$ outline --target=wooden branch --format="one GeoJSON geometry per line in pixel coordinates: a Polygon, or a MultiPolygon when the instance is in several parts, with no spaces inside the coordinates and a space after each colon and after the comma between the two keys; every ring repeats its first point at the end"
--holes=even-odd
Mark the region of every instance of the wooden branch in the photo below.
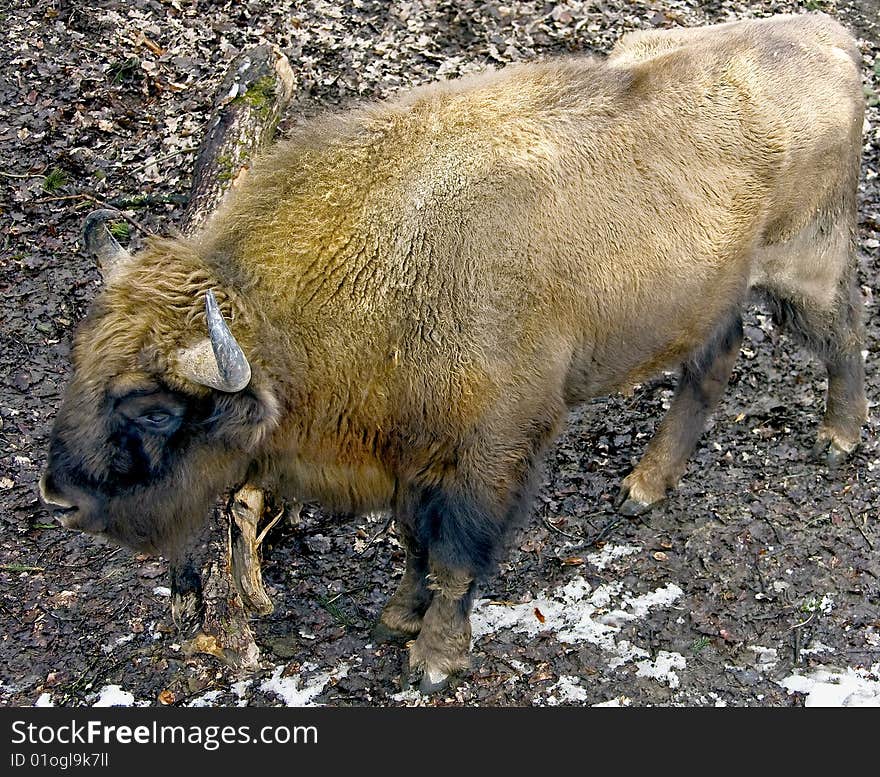
{"type": "MultiPolygon", "coordinates": [[[[260,554],[261,545],[268,533],[288,511],[286,505],[277,510],[261,530],[260,522],[268,514],[266,494],[260,489],[246,484],[236,492],[231,503],[231,519],[229,523],[229,540],[230,568],[234,584],[246,607],[259,615],[267,615],[273,612],[274,606],[266,591],[262,580],[260,554]]],[[[301,505],[291,505],[290,516],[296,521],[301,505]]]]}
{"type": "MultiPolygon", "coordinates": [[[[261,489],[247,484],[237,491],[220,515],[227,528],[222,539],[215,536],[207,542],[208,560],[198,565],[190,553],[184,559],[172,562],[172,617],[184,633],[190,635],[183,648],[187,653],[208,653],[233,666],[251,669],[259,665],[259,652],[248,622],[247,609],[265,615],[274,609],[262,582],[259,547],[269,528],[258,534],[267,498],[261,489]]],[[[229,189],[241,180],[254,153],[271,140],[281,116],[293,96],[295,81],[287,58],[276,47],[262,46],[244,52],[231,65],[216,99],[206,135],[197,156],[189,202],[181,220],[182,232],[191,235],[204,226],[229,189]]],[[[280,519],[283,509],[273,521],[280,519]]]]}
{"type": "Polygon", "coordinates": [[[293,96],[295,80],[287,58],[276,47],[260,46],[243,53],[233,62],[219,90],[206,136],[200,148],[195,165],[189,205],[182,219],[181,228],[186,234],[197,231],[221,202],[227,190],[243,177],[253,154],[272,139],[282,114],[293,96]]]}

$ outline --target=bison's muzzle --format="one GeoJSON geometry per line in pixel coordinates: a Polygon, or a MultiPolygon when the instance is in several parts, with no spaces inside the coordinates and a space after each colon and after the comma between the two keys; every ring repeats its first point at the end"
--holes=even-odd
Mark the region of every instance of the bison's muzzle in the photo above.
{"type": "Polygon", "coordinates": [[[47,505],[51,507],[55,518],[64,528],[77,530],[92,534],[101,534],[106,527],[106,521],[95,514],[93,498],[84,492],[68,487],[65,491],[58,487],[54,480],[50,471],[45,471],[39,482],[40,496],[47,505]]]}

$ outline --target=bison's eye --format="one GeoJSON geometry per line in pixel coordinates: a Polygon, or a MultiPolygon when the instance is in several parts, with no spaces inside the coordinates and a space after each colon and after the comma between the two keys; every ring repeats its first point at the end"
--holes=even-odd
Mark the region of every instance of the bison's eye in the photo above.
{"type": "Polygon", "coordinates": [[[169,435],[178,429],[182,420],[181,416],[160,410],[152,410],[134,418],[135,423],[145,431],[158,434],[169,435]]]}

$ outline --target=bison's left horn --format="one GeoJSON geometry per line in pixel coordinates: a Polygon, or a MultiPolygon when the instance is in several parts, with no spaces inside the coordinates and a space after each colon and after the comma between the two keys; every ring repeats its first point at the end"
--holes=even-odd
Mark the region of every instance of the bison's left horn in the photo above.
{"type": "Polygon", "coordinates": [[[100,209],[87,214],[83,224],[82,239],[84,251],[97,259],[102,275],[106,281],[114,271],[128,261],[131,257],[128,251],[122,248],[110,232],[106,225],[107,221],[118,221],[121,215],[117,212],[107,209],[100,209]]]}
{"type": "Polygon", "coordinates": [[[185,374],[193,381],[228,393],[239,392],[248,385],[251,377],[251,370],[248,360],[224,320],[213,292],[209,290],[206,294],[206,318],[209,337],[195,345],[182,351],[179,356],[179,362],[185,374]]]}

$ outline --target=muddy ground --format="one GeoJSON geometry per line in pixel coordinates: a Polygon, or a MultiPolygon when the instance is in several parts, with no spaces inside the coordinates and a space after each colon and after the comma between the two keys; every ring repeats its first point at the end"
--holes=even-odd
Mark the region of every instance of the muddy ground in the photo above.
{"type": "Polygon", "coordinates": [[[42,0],[33,4],[1,2],[0,197],[0,704],[140,704],[517,705],[588,704],[796,706],[819,703],[880,704],[880,462],[875,409],[858,453],[835,474],[808,458],[823,405],[823,371],[757,308],[749,312],[746,341],[729,389],[676,494],[643,519],[621,519],[611,506],[620,480],[633,465],[669,402],[675,378],[661,377],[626,397],[600,399],[576,411],[551,455],[532,519],[513,537],[507,562],[484,586],[475,617],[474,673],[454,688],[428,700],[400,689],[401,649],[372,644],[369,629],[399,575],[403,553],[384,517],[331,516],[310,505],[299,524],[272,533],[264,566],[276,613],[252,622],[266,668],[239,676],[208,656],[186,657],[170,619],[166,562],[100,546],[58,527],[37,499],[36,482],[44,462],[48,430],[67,375],[70,336],[101,283],[95,265],[77,249],[82,216],[99,203],[118,203],[147,232],[169,232],[178,218],[207,111],[227,64],[243,47],[269,40],[288,52],[299,86],[287,125],[320,110],[385,96],[409,85],[482,67],[565,52],[604,52],[629,28],[697,24],[793,10],[827,10],[861,38],[869,112],[860,200],[860,279],[868,310],[867,380],[872,409],[880,394],[876,289],[880,232],[880,64],[877,2],[568,2],[266,2],[199,2],[140,0],[86,3],[42,0]]]}

